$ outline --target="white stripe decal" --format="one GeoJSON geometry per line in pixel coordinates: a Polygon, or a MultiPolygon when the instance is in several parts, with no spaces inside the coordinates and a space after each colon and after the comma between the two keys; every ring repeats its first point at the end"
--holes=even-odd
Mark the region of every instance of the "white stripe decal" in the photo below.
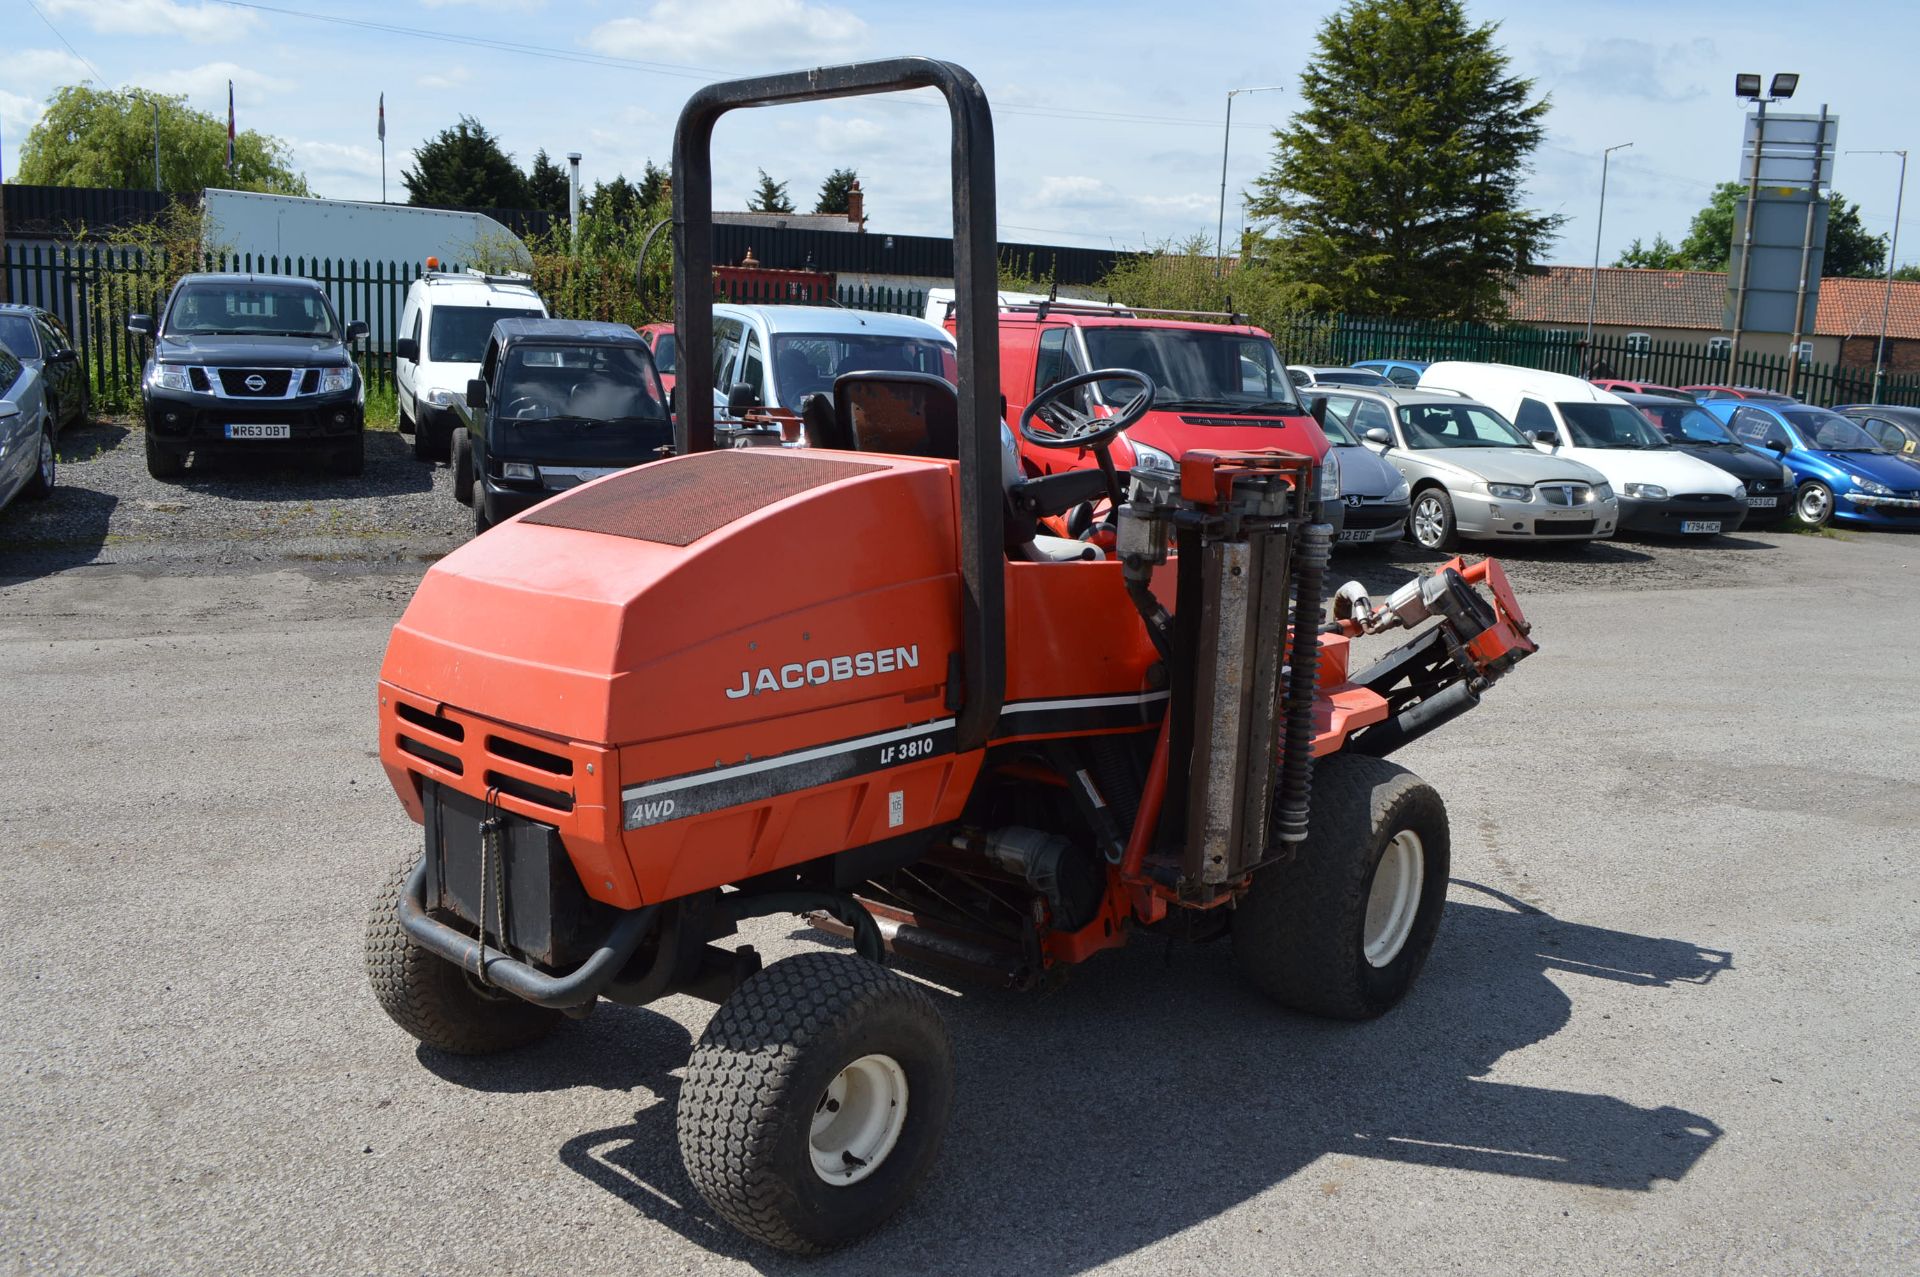
{"type": "Polygon", "coordinates": [[[1018,702],[1004,706],[1001,712],[1002,716],[1028,712],[1096,708],[1111,706],[1144,705],[1169,698],[1171,692],[1163,690],[1144,694],[1018,702]]]}
{"type": "Polygon", "coordinates": [[[622,799],[626,801],[742,777],[768,770],[826,758],[910,737],[917,737],[951,728],[955,725],[955,719],[948,718],[895,731],[772,757],[752,762],[622,789],[622,799]]]}

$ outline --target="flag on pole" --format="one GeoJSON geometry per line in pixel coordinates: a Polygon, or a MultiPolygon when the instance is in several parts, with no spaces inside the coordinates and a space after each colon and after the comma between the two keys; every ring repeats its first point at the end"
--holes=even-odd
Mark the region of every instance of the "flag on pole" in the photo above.
{"type": "Polygon", "coordinates": [[[378,120],[377,134],[380,141],[384,142],[386,135],[386,130],[384,108],[384,91],[379,96],[378,120]]]}
{"type": "Polygon", "coordinates": [[[235,160],[235,123],[233,82],[229,79],[229,115],[227,129],[226,168],[229,173],[233,171],[235,160]]]}

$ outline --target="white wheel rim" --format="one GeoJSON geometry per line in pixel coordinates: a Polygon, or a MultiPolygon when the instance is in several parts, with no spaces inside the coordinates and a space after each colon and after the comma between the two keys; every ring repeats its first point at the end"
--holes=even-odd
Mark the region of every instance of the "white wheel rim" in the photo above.
{"type": "Polygon", "coordinates": [[[1402,951],[1419,910],[1425,873],[1424,846],[1417,832],[1403,829],[1390,840],[1375,870],[1367,904],[1363,935],[1363,954],[1370,965],[1377,968],[1388,966],[1402,951]]]}
{"type": "Polygon", "coordinates": [[[903,1068],[889,1056],[871,1053],[854,1061],[841,1070],[817,1101],[810,1132],[809,1148],[813,1169],[822,1180],[837,1187],[855,1184],[873,1174],[893,1151],[903,1128],[908,1106],[908,1083],[903,1068]]]}
{"type": "Polygon", "coordinates": [[[1826,513],[1828,503],[1824,489],[1809,486],[1801,495],[1802,518],[1808,522],[1818,522],[1826,513]]]}

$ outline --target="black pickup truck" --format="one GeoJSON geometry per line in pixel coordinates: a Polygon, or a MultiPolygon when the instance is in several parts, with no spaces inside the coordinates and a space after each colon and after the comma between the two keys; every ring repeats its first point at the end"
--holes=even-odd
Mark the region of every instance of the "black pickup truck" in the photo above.
{"type": "Polygon", "coordinates": [[[450,444],[456,498],[473,507],[476,534],[572,486],[671,454],[673,435],[667,397],[649,349],[634,328],[602,322],[513,317],[495,323],[481,365],[481,376],[470,382],[450,444]]]}
{"type": "Polygon", "coordinates": [[[364,386],[349,347],[368,331],[364,321],[341,322],[324,290],[314,280],[285,276],[215,273],[186,275],[174,286],[158,321],[144,313],[130,316],[128,331],[153,340],[142,381],[148,470],[156,477],[174,477],[183,471],[188,454],[286,452],[324,456],[335,474],[357,475],[364,465],[364,386]]]}

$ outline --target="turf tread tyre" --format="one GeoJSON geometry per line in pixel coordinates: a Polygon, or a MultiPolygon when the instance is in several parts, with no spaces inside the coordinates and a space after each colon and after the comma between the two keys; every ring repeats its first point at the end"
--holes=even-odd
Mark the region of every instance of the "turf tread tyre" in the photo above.
{"type": "Polygon", "coordinates": [[[185,457],[181,450],[156,442],[150,432],[146,434],[145,441],[146,466],[150,476],[156,478],[172,478],[181,476],[185,470],[185,457]]]}
{"type": "Polygon", "coordinates": [[[428,1047],[456,1055],[487,1055],[526,1045],[550,1034],[563,1018],[562,1012],[534,1005],[509,994],[483,994],[461,968],[415,945],[399,922],[397,906],[418,857],[411,854],[395,866],[372,901],[368,914],[364,946],[365,967],[376,1001],[394,1022],[428,1047]]]}
{"type": "Polygon", "coordinates": [[[921,987],[872,963],[845,954],[807,953],[777,963],[747,979],[722,1006],[696,1046],[688,1065],[677,1116],[678,1143],[690,1180],[714,1210],[742,1233],[770,1247],[796,1254],[820,1254],[851,1242],[885,1223],[904,1204],[933,1161],[950,1117],[955,1066],[952,1042],[933,1001],[921,987]],[[908,1115],[897,1145],[869,1177],[851,1186],[832,1186],[820,1181],[809,1160],[808,1142],[813,1110],[828,1081],[847,1064],[871,1051],[884,1051],[899,1061],[909,1078],[908,1115]]]}
{"type": "Polygon", "coordinates": [[[1258,871],[1248,892],[1234,911],[1231,936],[1235,959],[1243,974],[1272,998],[1291,1009],[1331,1018],[1354,1020],[1371,1019],[1391,1009],[1410,988],[1432,946],[1444,906],[1450,863],[1447,816],[1438,792],[1415,775],[1390,761],[1342,752],[1316,763],[1308,835],[1288,861],[1258,871]],[[1425,877],[1418,914],[1398,956],[1383,968],[1371,968],[1361,951],[1361,938],[1374,871],[1391,836],[1408,827],[1420,834],[1425,849],[1425,877]]]}

